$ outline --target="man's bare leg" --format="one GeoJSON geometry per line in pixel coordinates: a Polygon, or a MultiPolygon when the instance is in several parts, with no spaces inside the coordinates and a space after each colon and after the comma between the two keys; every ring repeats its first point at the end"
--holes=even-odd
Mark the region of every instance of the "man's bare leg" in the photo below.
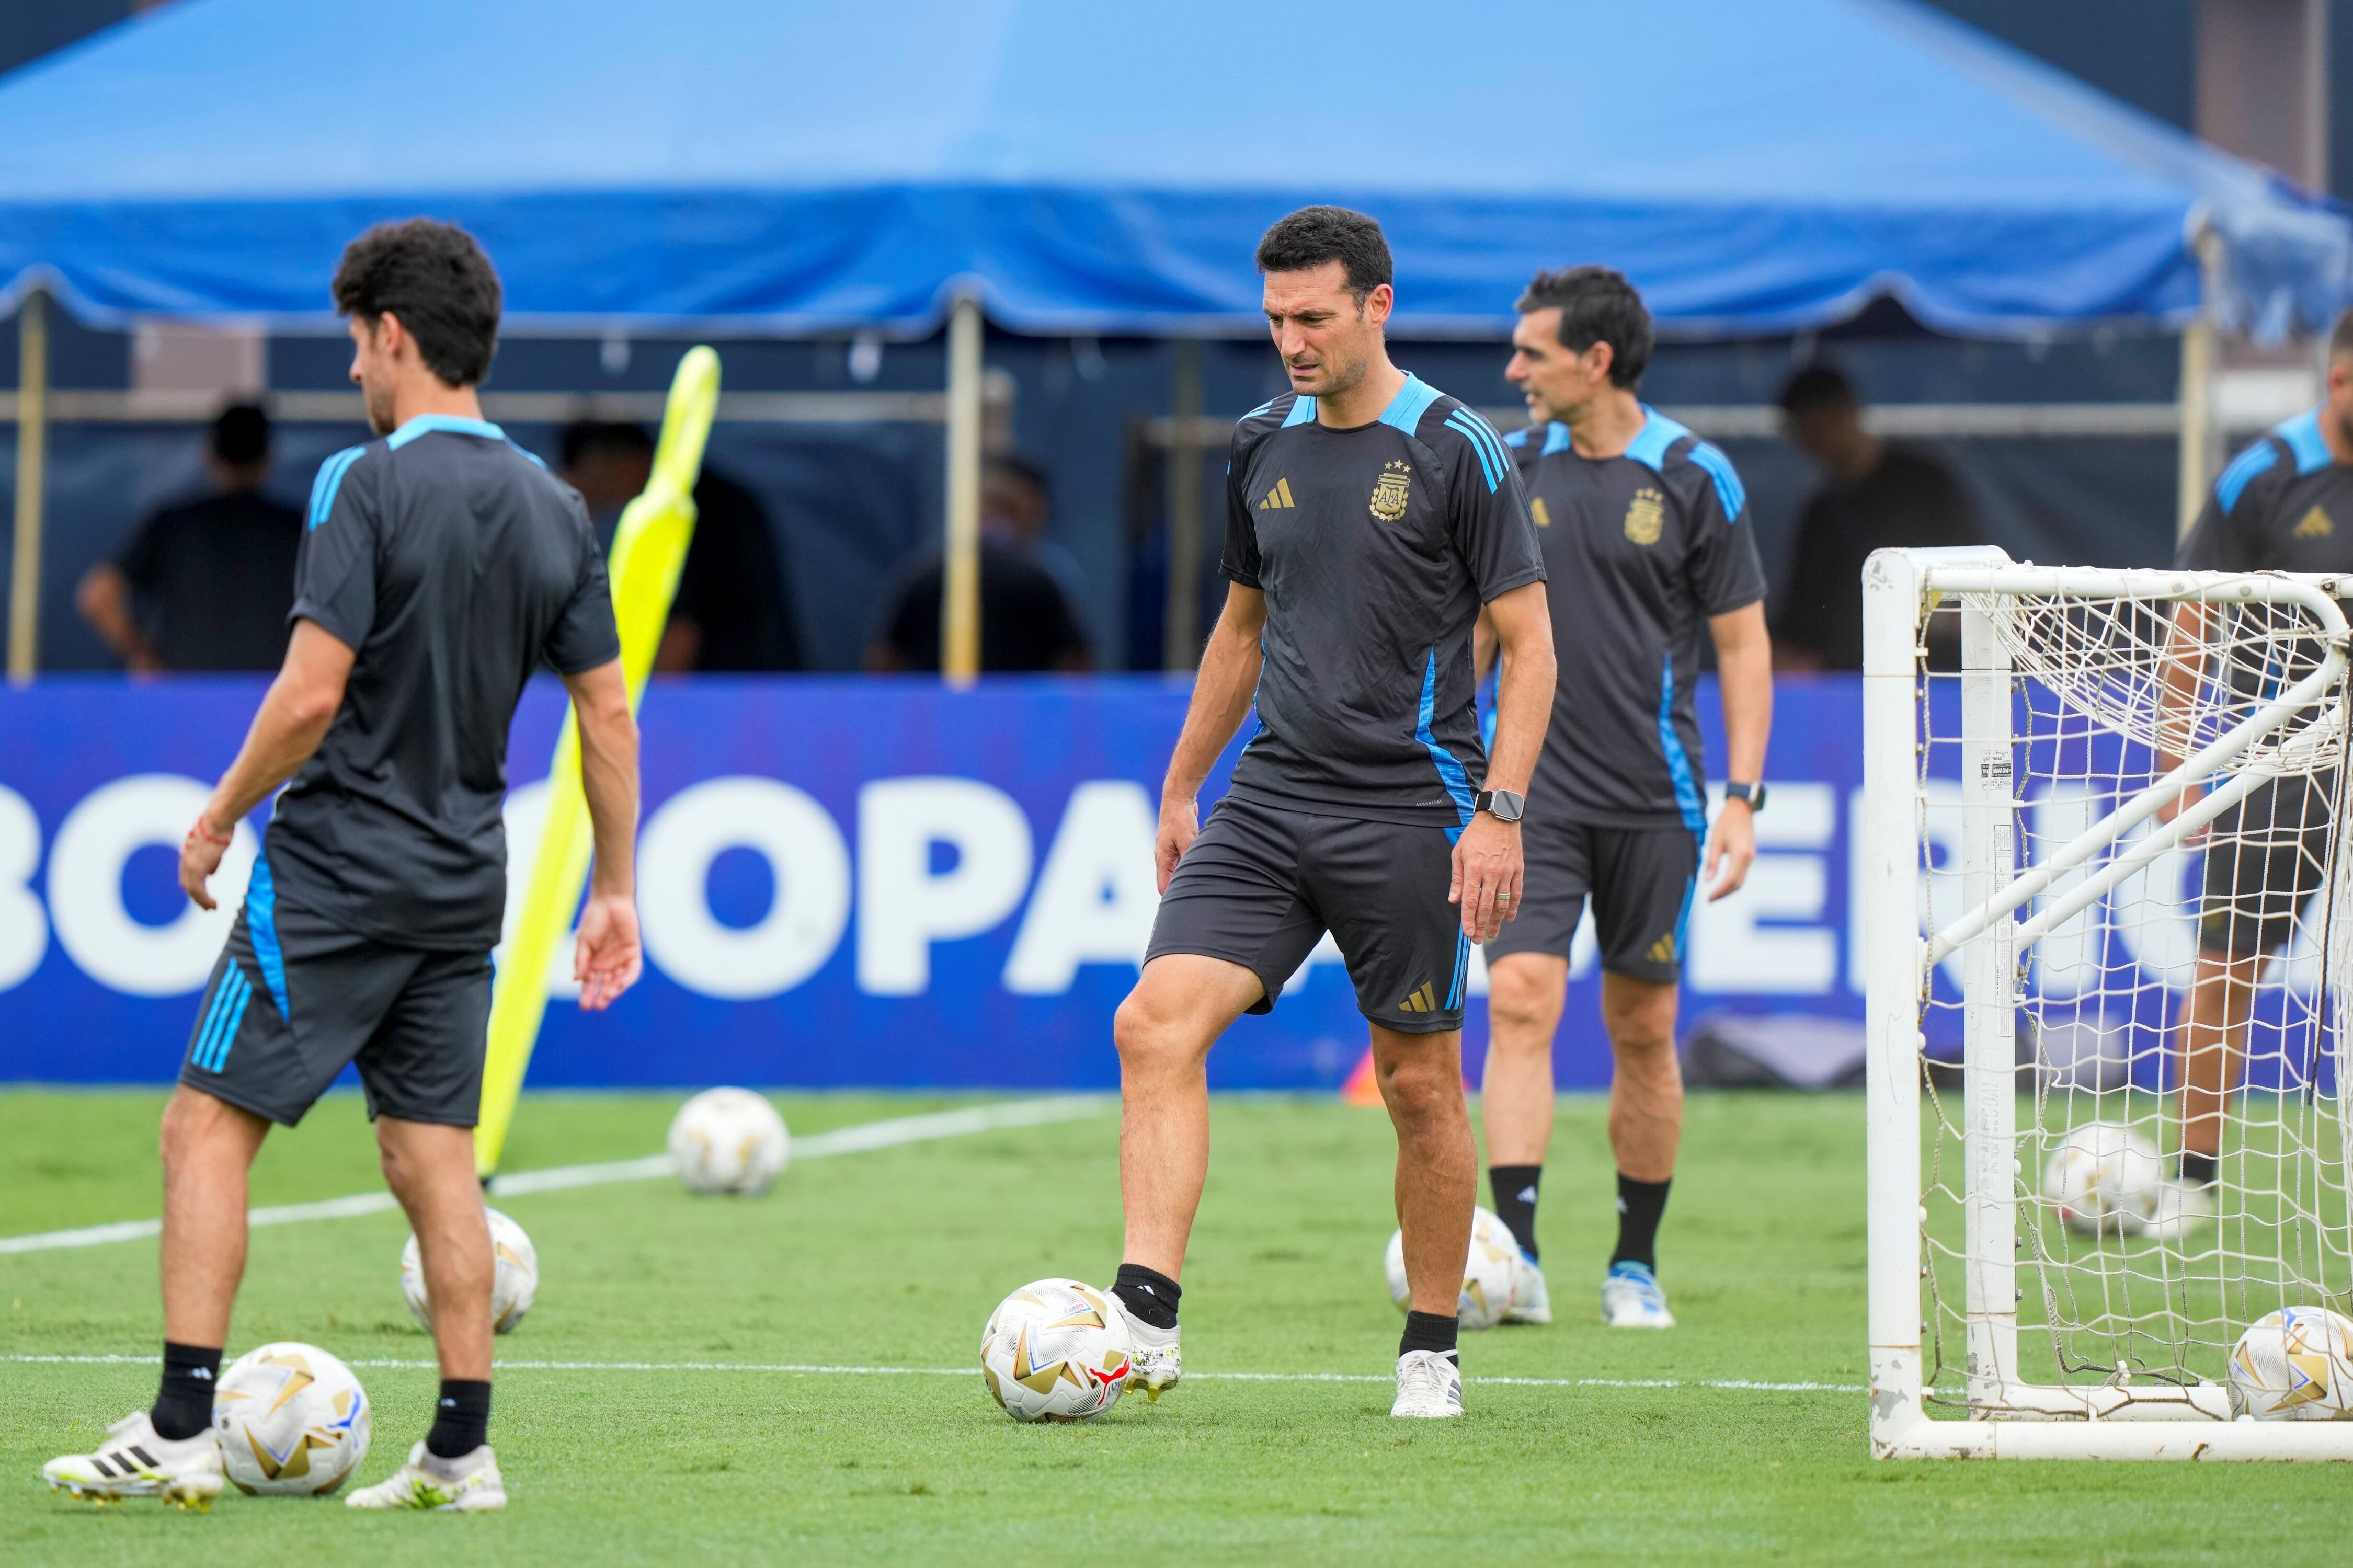
{"type": "Polygon", "coordinates": [[[2186,1177],[2201,1184],[2211,1179],[2212,1164],[2221,1155],[2225,1106],[2243,1074],[2246,1035],[2252,1010],[2254,980],[2263,960],[2261,954],[2236,960],[2201,951],[2198,955],[2192,987],[2179,1012],[2173,1044],[2179,1096],[2180,1142],[2186,1177]]]}
{"type": "Polygon", "coordinates": [[[223,1346],[247,1256],[248,1173],[271,1124],[266,1119],[183,1085],[168,1103],[161,1121],[159,1149],[164,1179],[164,1204],[159,1250],[166,1340],[175,1344],[216,1349],[223,1346]]]}
{"type": "Polygon", "coordinates": [[[1678,987],[1604,972],[1602,990],[1602,1018],[1612,1046],[1613,1074],[1609,1119],[1609,1138],[1619,1173],[1641,1183],[1662,1184],[1672,1179],[1680,1140],[1684,1098],[1674,1039],[1678,987]]]}
{"type": "Polygon", "coordinates": [[[420,1484],[463,1507],[504,1507],[503,1484],[487,1444],[492,1361],[492,1299],[495,1262],[475,1169],[472,1129],[378,1117],[376,1130],[384,1176],[417,1237],[441,1377],[433,1426],[410,1465],[350,1500],[354,1507],[418,1506],[409,1497],[420,1484]]]}
{"type": "Polygon", "coordinates": [[[1376,1074],[1399,1143],[1394,1191],[1412,1310],[1451,1318],[1456,1316],[1475,1202],[1476,1152],[1461,1085],[1459,1031],[1405,1035],[1375,1024],[1370,1026],[1376,1074]]]}
{"type": "Polygon", "coordinates": [[[1499,958],[1490,965],[1490,1044],[1482,1077],[1482,1110],[1490,1166],[1542,1166],[1554,1126],[1555,1104],[1553,1047],[1564,1008],[1568,966],[1567,959],[1536,952],[1517,952],[1499,958]]]}

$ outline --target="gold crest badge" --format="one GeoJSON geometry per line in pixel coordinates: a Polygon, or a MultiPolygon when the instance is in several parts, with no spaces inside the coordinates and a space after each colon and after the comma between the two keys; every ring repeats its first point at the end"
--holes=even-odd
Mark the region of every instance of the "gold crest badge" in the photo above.
{"type": "Polygon", "coordinates": [[[1405,515],[1409,500],[1410,467],[1402,460],[1392,460],[1386,464],[1371,493],[1369,506],[1372,516],[1385,522],[1396,522],[1405,515]]]}
{"type": "Polygon", "coordinates": [[[1638,545],[1648,546],[1657,542],[1662,534],[1663,515],[1663,498],[1660,492],[1648,487],[1636,490],[1624,519],[1623,529],[1626,539],[1638,545]]]}

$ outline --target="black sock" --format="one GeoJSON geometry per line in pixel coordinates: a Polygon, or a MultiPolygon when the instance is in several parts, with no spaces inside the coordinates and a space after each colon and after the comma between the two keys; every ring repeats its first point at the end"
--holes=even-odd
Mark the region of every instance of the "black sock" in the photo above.
{"type": "Polygon", "coordinates": [[[426,1440],[427,1451],[436,1458],[453,1460],[469,1455],[485,1444],[492,1384],[487,1381],[445,1380],[441,1382],[435,1420],[426,1440]]]}
{"type": "Polygon", "coordinates": [[[2189,1184],[2200,1187],[2213,1184],[2219,1176],[2219,1156],[2184,1150],[2179,1156],[2179,1170],[2182,1180],[2189,1184]]]}
{"type": "Polygon", "coordinates": [[[1609,1263],[1633,1261],[1655,1271],[1654,1247],[1657,1231],[1667,1200],[1672,1180],[1655,1183],[1641,1182],[1620,1173],[1617,1177],[1620,1226],[1618,1242],[1609,1263]]]}
{"type": "Polygon", "coordinates": [[[1409,1310],[1398,1352],[1400,1356],[1417,1351],[1435,1352],[1452,1357],[1457,1354],[1459,1318],[1451,1314],[1435,1314],[1409,1310]]]}
{"type": "Polygon", "coordinates": [[[1489,1171],[1494,1214],[1504,1223],[1532,1261],[1540,1258],[1535,1237],[1535,1217],[1542,1171],[1540,1164],[1491,1166],[1489,1171]]]}
{"type": "Polygon", "coordinates": [[[1166,1331],[1177,1327],[1181,1288],[1175,1280],[1142,1265],[1120,1264],[1112,1290],[1130,1314],[1150,1326],[1166,1331]]]}
{"type": "Polygon", "coordinates": [[[151,1420],[159,1436],[174,1441],[194,1437],[211,1425],[215,1390],[222,1352],[219,1348],[196,1347],[166,1342],[164,1348],[163,1370],[158,1396],[151,1411],[151,1420]]]}

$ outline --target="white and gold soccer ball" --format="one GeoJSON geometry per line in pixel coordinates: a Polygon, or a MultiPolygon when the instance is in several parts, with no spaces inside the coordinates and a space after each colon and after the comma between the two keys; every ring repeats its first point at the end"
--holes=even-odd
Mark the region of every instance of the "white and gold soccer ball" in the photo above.
{"type": "MultiPolygon", "coordinates": [[[[499,1210],[485,1208],[494,1256],[492,1313],[494,1331],[503,1334],[512,1331],[534,1305],[539,1277],[535,1248],[522,1226],[499,1210]]],[[[417,1239],[411,1234],[402,1251],[400,1269],[401,1289],[410,1311],[421,1326],[431,1330],[430,1304],[417,1239]]]]}
{"type": "Polygon", "coordinates": [[[305,1343],[287,1342],[266,1344],[244,1354],[222,1373],[216,1388],[214,1423],[227,1479],[248,1495],[313,1496],[334,1492],[365,1458],[372,1437],[372,1413],[365,1394],[351,1370],[335,1356],[305,1343]]]}
{"type": "Polygon", "coordinates": [[[2228,1368],[2229,1400],[2232,1415],[2258,1420],[2353,1420],[2353,1320],[2316,1307],[2289,1307],[2272,1312],[2250,1326],[2233,1347],[2228,1368]]]}
{"type": "Polygon", "coordinates": [[[2096,1121],[2074,1127],[2061,1139],[2044,1166],[2042,1191],[2066,1226],[2082,1232],[2096,1234],[2142,1229],[2158,1215],[2166,1184],[2162,1159],[2154,1142],[2133,1128],[2116,1122],[2096,1121]]]}
{"type": "Polygon", "coordinates": [[[671,1166],[687,1187],[695,1193],[758,1195],[765,1193],[789,1163],[790,1137],[783,1118],[765,1098],[743,1088],[715,1088],[694,1095],[680,1109],[670,1128],[667,1143],[671,1166]]]}
{"type": "MultiPolygon", "coordinates": [[[[1512,1232],[1491,1210],[1474,1208],[1472,1237],[1458,1301],[1459,1324],[1463,1330],[1487,1329],[1500,1322],[1512,1307],[1522,1279],[1521,1251],[1512,1232]]],[[[1401,1230],[1393,1232],[1385,1255],[1385,1269],[1391,1299],[1401,1312],[1410,1309],[1410,1293],[1404,1263],[1401,1230]]]]}
{"type": "Polygon", "coordinates": [[[1132,1344],[1124,1318],[1096,1289],[1075,1280],[1055,1278],[1032,1282],[1013,1292],[994,1310],[984,1328],[979,1360],[989,1392],[1010,1417],[1022,1422],[1089,1420],[1103,1415],[1118,1402],[1130,1378],[1132,1344]]]}

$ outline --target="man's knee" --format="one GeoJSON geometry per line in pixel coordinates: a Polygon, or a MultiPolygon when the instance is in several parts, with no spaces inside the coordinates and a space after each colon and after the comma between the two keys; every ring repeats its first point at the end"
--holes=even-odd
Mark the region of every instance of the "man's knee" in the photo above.
{"type": "Polygon", "coordinates": [[[1225,1025],[1256,999],[1260,987],[1256,978],[1239,966],[1217,961],[1196,960],[1187,965],[1164,959],[1147,966],[1138,983],[1114,1012],[1113,1041],[1124,1068],[1145,1070],[1198,1065],[1225,1025]]]}
{"type": "Polygon", "coordinates": [[[1563,1009],[1566,964],[1534,954],[1515,954],[1495,961],[1489,971],[1489,1009],[1491,1024],[1491,1049],[1512,1051],[1534,1046],[1547,1049],[1563,1009]]]}
{"type": "Polygon", "coordinates": [[[158,1152],[167,1175],[210,1153],[227,1153],[249,1159],[268,1128],[266,1120],[200,1091],[181,1087],[168,1101],[159,1124],[158,1152]]]}
{"type": "MultiPolygon", "coordinates": [[[[1457,1053],[1430,1046],[1385,1052],[1380,1073],[1384,1098],[1392,1114],[1400,1121],[1412,1124],[1442,1120],[1451,1112],[1462,1111],[1464,1103],[1457,1053]]],[[[1429,1041],[1440,1037],[1422,1037],[1429,1041]]]]}
{"type": "Polygon", "coordinates": [[[1640,981],[1613,973],[1605,977],[1602,1010],[1605,1028],[1617,1052],[1649,1056],[1662,1052],[1672,1057],[1676,1016],[1676,986],[1640,981]]]}

